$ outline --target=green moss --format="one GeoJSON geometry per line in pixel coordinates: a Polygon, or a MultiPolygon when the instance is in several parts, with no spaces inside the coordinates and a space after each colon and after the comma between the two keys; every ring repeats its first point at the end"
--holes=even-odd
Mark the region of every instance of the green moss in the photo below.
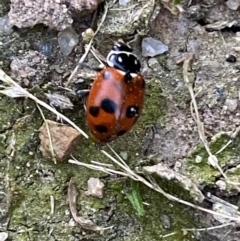
{"type": "MultiPolygon", "coordinates": [[[[126,240],[141,240],[144,241],[153,240],[157,241],[166,239],[160,237],[173,232],[176,233],[170,239],[178,241],[183,240],[196,240],[190,234],[185,236],[183,235],[182,228],[188,227],[193,228],[195,223],[192,217],[192,210],[186,206],[176,203],[171,202],[160,194],[150,189],[142,184],[139,184],[140,188],[140,191],[143,201],[149,205],[144,206],[145,212],[145,216],[136,218],[141,225],[141,231],[137,235],[136,239],[132,237],[126,240]],[[167,215],[170,220],[170,227],[166,228],[161,218],[163,215],[167,215]]],[[[122,212],[125,212],[131,215],[136,215],[130,204],[123,201],[119,207],[122,212]]]]}
{"type": "Polygon", "coordinates": [[[0,149],[0,159],[2,159],[3,158],[5,154],[4,155],[5,149],[5,144],[6,138],[7,140],[6,134],[0,134],[0,144],[1,142],[0,149]]]}
{"type": "MultiPolygon", "coordinates": [[[[78,206],[80,215],[88,219],[90,214],[91,219],[99,225],[105,227],[112,224],[116,226],[120,225],[133,226],[128,236],[133,240],[137,232],[138,240],[159,240],[160,236],[175,231],[175,240],[183,240],[182,227],[192,227],[193,220],[186,208],[178,204],[172,204],[161,195],[140,184],[137,196],[141,196],[142,200],[150,204],[150,206],[144,206],[145,214],[143,218],[139,218],[131,203],[124,192],[126,188],[126,179],[122,178],[118,180],[114,178],[106,179],[106,174],[67,163],[54,163],[43,159],[38,149],[39,145],[38,130],[43,121],[35,103],[30,100],[24,100],[24,115],[20,114],[12,125],[12,129],[7,134],[6,147],[15,140],[15,153],[8,171],[11,187],[14,191],[12,196],[14,200],[11,207],[12,213],[10,227],[18,231],[22,230],[22,234],[12,234],[13,240],[32,240],[36,239],[49,240],[48,230],[54,229],[54,236],[63,240],[74,240],[73,232],[80,232],[79,226],[71,227],[67,225],[72,215],[65,212],[69,209],[67,201],[67,184],[71,177],[79,189],[78,206]],[[102,178],[106,185],[103,199],[88,197],[84,193],[87,189],[87,180],[92,176],[102,178]],[[104,219],[106,207],[113,207],[116,218],[107,223],[104,219]],[[171,229],[164,229],[160,216],[166,213],[172,221],[171,229]],[[55,209],[51,215],[50,201],[52,195],[55,209]],[[169,210],[169,205],[173,206],[169,210]],[[138,232],[139,228],[143,231],[138,232]]],[[[162,94],[159,84],[152,81],[147,87],[145,107],[139,120],[131,132],[120,138],[110,144],[118,154],[122,151],[128,151],[128,163],[134,166],[136,162],[136,155],[141,147],[141,142],[144,137],[147,126],[164,123],[166,109],[165,100],[162,94]]],[[[92,160],[107,163],[111,163],[90,140],[82,139],[77,149],[73,154],[78,160],[88,163],[92,160]]],[[[63,113],[80,126],[86,131],[85,117],[84,110],[67,111],[63,113]]],[[[40,98],[45,98],[40,88],[34,88],[33,93],[40,98]]],[[[55,119],[54,115],[42,108],[46,118],[55,119]]],[[[170,191],[178,193],[180,188],[174,186],[170,191]]],[[[87,235],[93,236],[98,234],[93,234],[89,231],[87,235]]],[[[184,240],[192,240],[186,236],[184,240]]],[[[166,182],[161,184],[166,186],[166,182]]],[[[106,145],[104,149],[108,150],[106,145]]],[[[138,202],[142,201],[138,198],[138,202]]]]}
{"type": "MultiPolygon", "coordinates": [[[[219,171],[213,167],[208,163],[208,154],[201,143],[192,153],[190,157],[187,160],[186,169],[185,169],[187,176],[191,177],[192,180],[196,180],[202,185],[212,185],[215,183],[216,177],[219,177],[220,175],[219,171]],[[201,157],[201,162],[197,163],[196,161],[196,157],[201,157]]],[[[215,136],[210,143],[210,149],[213,154],[217,157],[220,166],[224,166],[230,162],[236,154],[238,143],[234,141],[231,145],[229,145],[222,151],[218,154],[216,153],[220,150],[229,142],[230,136],[224,133],[220,133],[220,134],[215,136]]]]}
{"type": "Polygon", "coordinates": [[[148,83],[146,89],[146,95],[144,108],[143,113],[140,119],[140,124],[139,124],[142,129],[147,126],[150,125],[160,124],[164,123],[165,119],[166,109],[167,108],[166,104],[166,100],[164,96],[162,94],[161,86],[157,80],[155,83],[155,79],[151,79],[148,83]]]}
{"type": "Polygon", "coordinates": [[[10,128],[16,120],[16,119],[20,117],[21,115],[22,110],[21,99],[19,104],[19,100],[9,99],[11,98],[5,97],[0,98],[0,132],[2,132],[10,128]]]}
{"type": "Polygon", "coordinates": [[[0,7],[0,14],[1,16],[5,16],[8,12],[10,7],[9,8],[10,4],[10,0],[1,0],[0,7]]]}
{"type": "Polygon", "coordinates": [[[176,4],[180,4],[181,2],[181,0],[173,0],[173,2],[176,6],[176,4]]]}
{"type": "MultiPolygon", "coordinates": [[[[91,177],[105,177],[106,174],[94,171],[78,166],[66,163],[53,163],[42,159],[40,152],[38,150],[39,141],[37,132],[43,121],[41,116],[34,103],[30,100],[24,100],[24,115],[15,122],[9,136],[8,143],[10,143],[13,137],[16,144],[16,152],[10,167],[9,174],[11,182],[11,187],[16,191],[13,196],[14,200],[12,208],[11,227],[18,230],[21,226],[27,231],[17,238],[23,241],[25,236],[37,237],[43,239],[47,237],[46,227],[51,228],[52,224],[58,236],[62,235],[62,240],[72,240],[69,236],[73,230],[78,230],[78,227],[70,229],[61,227],[57,228],[51,223],[63,222],[68,223],[70,216],[65,214],[65,210],[69,210],[66,200],[67,181],[71,179],[76,183],[80,191],[78,201],[78,205],[81,209],[81,215],[87,219],[91,210],[102,210],[109,205],[109,201],[113,196],[117,197],[118,211],[119,216],[129,213],[133,215],[131,222],[135,219],[135,210],[125,195],[120,192],[124,189],[125,178],[118,182],[110,180],[107,184],[104,198],[99,200],[95,198],[87,197],[84,192],[87,188],[87,180],[91,177]],[[54,214],[50,215],[50,196],[54,197],[55,210],[54,214]],[[24,227],[31,227],[30,231],[24,227]]],[[[132,131],[114,142],[111,145],[117,153],[124,151],[128,152],[128,162],[136,163],[136,154],[141,146],[141,141],[144,136],[146,126],[153,125],[157,123],[161,123],[164,119],[165,110],[163,105],[164,99],[161,95],[161,90],[158,84],[149,84],[147,88],[146,101],[144,110],[138,122],[132,131]]],[[[77,149],[73,154],[78,160],[89,163],[92,160],[108,163],[110,162],[90,140],[82,139],[77,149]]],[[[86,131],[85,115],[83,110],[74,111],[70,110],[63,113],[80,126],[86,131]]],[[[45,97],[39,87],[35,87],[32,91],[34,95],[44,99],[45,97]]],[[[42,108],[45,118],[55,119],[54,115],[42,108]]],[[[109,149],[105,145],[103,149],[109,149]]],[[[123,222],[120,218],[119,223],[123,222]]]]}

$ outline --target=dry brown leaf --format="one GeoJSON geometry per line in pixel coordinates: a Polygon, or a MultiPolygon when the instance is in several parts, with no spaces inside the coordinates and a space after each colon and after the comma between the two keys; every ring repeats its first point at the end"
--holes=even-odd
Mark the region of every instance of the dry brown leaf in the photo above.
{"type": "Polygon", "coordinates": [[[70,180],[68,188],[68,198],[70,210],[74,220],[79,224],[82,228],[95,231],[102,231],[106,229],[113,228],[111,227],[104,228],[99,226],[98,226],[95,224],[90,220],[88,220],[80,216],[78,216],[77,211],[77,207],[76,203],[77,201],[78,191],[75,184],[70,180]]]}
{"type": "Polygon", "coordinates": [[[73,104],[69,98],[63,95],[55,93],[47,93],[45,94],[50,102],[50,105],[55,107],[59,107],[61,110],[68,109],[73,109],[73,104]]]}

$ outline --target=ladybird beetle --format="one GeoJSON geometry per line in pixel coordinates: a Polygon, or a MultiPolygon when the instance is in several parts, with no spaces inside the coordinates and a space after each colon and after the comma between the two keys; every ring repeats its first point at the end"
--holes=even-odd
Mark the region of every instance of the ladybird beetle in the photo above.
{"type": "Polygon", "coordinates": [[[136,122],[143,108],[145,89],[145,82],[140,72],[140,63],[136,56],[132,53],[133,51],[130,46],[121,41],[117,41],[113,46],[107,57],[107,67],[106,67],[100,71],[94,80],[89,94],[86,107],[87,115],[87,123],[89,127],[91,136],[95,141],[108,142],[113,140],[130,130],[136,122]]]}

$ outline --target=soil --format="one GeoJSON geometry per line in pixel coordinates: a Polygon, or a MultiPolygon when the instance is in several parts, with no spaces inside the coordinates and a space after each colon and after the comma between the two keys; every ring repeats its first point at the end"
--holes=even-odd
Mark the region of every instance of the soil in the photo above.
{"type": "MultiPolygon", "coordinates": [[[[177,197],[195,203],[191,190],[186,187],[188,182],[178,181],[187,179],[206,196],[210,193],[234,205],[239,206],[239,193],[234,185],[219,186],[219,180],[226,183],[219,170],[208,164],[208,155],[199,136],[197,125],[191,110],[192,104],[189,91],[184,81],[182,64],[178,62],[188,53],[193,53],[194,57],[189,66],[188,74],[192,84],[201,121],[204,125],[204,134],[213,154],[217,156],[220,165],[231,181],[239,182],[239,128],[240,123],[239,86],[240,33],[239,10],[234,11],[229,9],[224,0],[198,1],[181,0],[180,7],[173,5],[171,1],[152,1],[136,3],[131,2],[125,7],[108,0],[108,10],[106,19],[98,34],[94,37],[93,46],[102,56],[106,56],[113,42],[120,37],[126,41],[136,38],[131,44],[142,63],[142,73],[146,81],[146,93],[144,110],[133,130],[109,144],[127,163],[133,170],[145,166],[161,164],[179,174],[177,181],[154,176],[158,184],[166,191],[177,197]],[[167,53],[151,58],[141,56],[141,41],[146,36],[150,36],[163,42],[170,49],[167,53]],[[129,16],[124,19],[121,11],[129,16]],[[230,141],[225,149],[218,153],[230,141]]],[[[44,122],[43,117],[35,103],[29,98],[12,98],[0,94],[0,232],[7,232],[9,240],[15,241],[40,240],[97,241],[114,240],[134,240],[209,241],[231,241],[240,239],[238,228],[231,226],[210,230],[197,230],[223,224],[212,215],[170,200],[143,184],[137,184],[128,178],[117,174],[113,175],[66,162],[57,162],[44,158],[40,150],[39,129],[44,122]],[[77,189],[77,215],[103,228],[112,227],[103,231],[92,230],[82,227],[73,217],[70,210],[68,191],[70,179],[77,189]],[[98,178],[104,185],[102,198],[86,196],[87,182],[91,177],[98,178]],[[195,229],[192,231],[183,231],[183,229],[195,229]]],[[[64,56],[61,52],[57,41],[58,31],[41,24],[28,28],[13,27],[12,33],[0,35],[0,68],[22,86],[39,99],[49,103],[46,93],[54,93],[67,96],[73,104],[70,109],[58,110],[88,133],[85,119],[84,100],[73,94],[76,90],[88,88],[92,78],[86,76],[93,71],[80,68],[73,79],[77,80],[84,76],[84,81],[71,86],[72,92],[58,86],[65,87],[67,80],[85,51],[82,33],[91,27],[95,30],[101,21],[106,3],[101,3],[95,12],[89,12],[79,19],[73,14],[73,27],[79,35],[80,41],[69,56],[64,56]],[[10,66],[14,60],[14,66],[22,62],[14,72],[10,66]],[[32,75],[28,77],[29,69],[32,75]]],[[[102,154],[102,149],[112,154],[107,145],[97,146],[88,139],[82,137],[72,154],[79,161],[90,164],[91,161],[112,164],[111,160],[102,154]]],[[[2,1],[0,5],[0,16],[5,16],[10,10],[10,1],[2,1]]],[[[90,66],[98,66],[98,62],[90,51],[85,61],[90,66]]],[[[45,119],[56,121],[57,116],[41,107],[45,119]]],[[[212,202],[207,197],[199,206],[212,210],[212,202]]],[[[114,163],[113,168],[120,170],[114,163]]]]}

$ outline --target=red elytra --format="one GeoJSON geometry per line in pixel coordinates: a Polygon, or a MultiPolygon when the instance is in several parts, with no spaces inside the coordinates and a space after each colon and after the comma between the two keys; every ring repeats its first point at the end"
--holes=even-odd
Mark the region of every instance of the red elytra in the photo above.
{"type": "Polygon", "coordinates": [[[133,127],[142,111],[144,102],[145,86],[145,82],[141,74],[139,73],[140,69],[140,64],[135,55],[131,54],[132,50],[127,44],[117,42],[113,47],[107,58],[109,67],[107,67],[100,71],[94,80],[89,94],[86,107],[87,111],[87,123],[90,130],[90,134],[94,141],[108,142],[113,140],[127,132],[133,127]]]}

